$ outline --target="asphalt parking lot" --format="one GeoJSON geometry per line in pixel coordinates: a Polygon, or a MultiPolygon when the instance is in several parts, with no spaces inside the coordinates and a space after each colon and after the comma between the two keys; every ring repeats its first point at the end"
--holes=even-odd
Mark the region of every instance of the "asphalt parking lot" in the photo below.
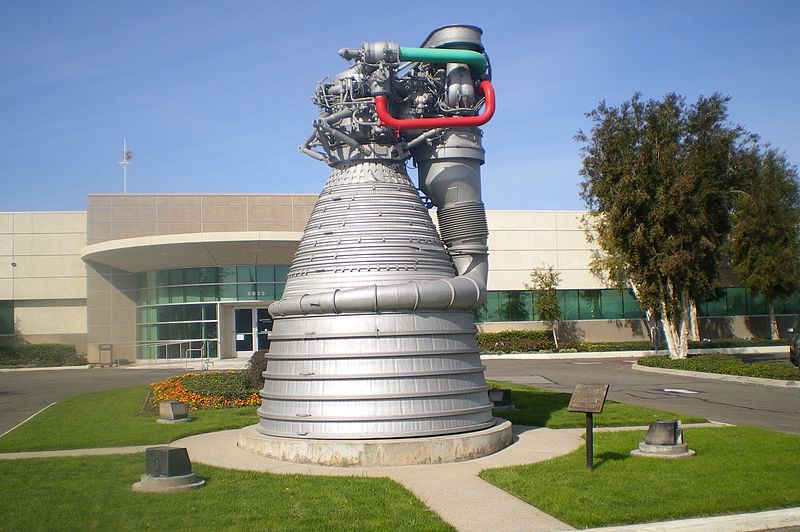
{"type": "Polygon", "coordinates": [[[0,373],[0,435],[48,405],[71,396],[90,392],[158,381],[170,375],[183,372],[175,370],[126,369],[118,368],[88,368],[74,369],[31,371],[14,371],[0,373]]]}
{"type": "Polygon", "coordinates": [[[531,385],[551,390],[570,393],[577,383],[606,383],[610,385],[608,398],[616,401],[700,416],[714,421],[755,426],[786,432],[800,434],[800,388],[784,388],[636,371],[632,369],[633,360],[622,358],[601,360],[591,359],[551,360],[486,360],[487,378],[531,385]]]}

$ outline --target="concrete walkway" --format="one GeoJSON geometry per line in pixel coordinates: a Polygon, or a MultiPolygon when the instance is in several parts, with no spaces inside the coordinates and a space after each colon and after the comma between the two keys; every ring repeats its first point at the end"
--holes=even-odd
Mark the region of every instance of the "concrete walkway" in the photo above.
{"type": "Polygon", "coordinates": [[[234,430],[193,436],[175,441],[173,445],[187,448],[192,461],[228,468],[286,474],[387,477],[397,481],[416,495],[421,501],[460,531],[506,530],[511,531],[536,531],[571,530],[570,526],[560,521],[477,477],[482,469],[526,464],[545,460],[571,452],[583,444],[580,430],[559,430],[514,426],[515,442],[507,448],[490,456],[470,461],[445,464],[389,467],[349,468],[319,466],[284,462],[255,455],[237,448],[238,431],[234,430]]]}

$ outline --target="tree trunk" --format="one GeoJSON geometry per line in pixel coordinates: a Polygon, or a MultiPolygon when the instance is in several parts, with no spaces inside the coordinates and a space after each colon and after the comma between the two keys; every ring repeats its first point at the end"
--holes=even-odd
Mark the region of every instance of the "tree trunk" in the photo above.
{"type": "Polygon", "coordinates": [[[695,298],[690,297],[688,300],[688,309],[690,328],[690,340],[695,341],[699,341],[700,339],[699,324],[697,318],[697,307],[695,298]]]}
{"type": "Polygon", "coordinates": [[[558,324],[556,321],[553,325],[552,330],[555,346],[556,351],[557,350],[559,349],[558,344],[558,336],[557,334],[558,324]]]}
{"type": "MultiPolygon", "coordinates": [[[[656,324],[656,320],[653,315],[653,313],[649,308],[644,308],[646,319],[646,325],[651,342],[656,350],[660,349],[660,338],[659,331],[656,324]]],[[[640,301],[640,293],[635,284],[630,282],[630,286],[637,300],[640,301]]]]}
{"type": "Polygon", "coordinates": [[[771,339],[780,339],[780,333],[778,328],[777,323],[774,307],[773,298],[767,298],[767,303],[769,315],[770,327],[771,339]]]}
{"type": "Polygon", "coordinates": [[[682,295],[683,303],[681,316],[677,323],[670,319],[667,310],[666,302],[663,298],[661,302],[662,312],[661,317],[667,342],[669,353],[671,359],[684,359],[688,358],[689,319],[687,312],[685,312],[688,293],[684,292],[682,295]]]}

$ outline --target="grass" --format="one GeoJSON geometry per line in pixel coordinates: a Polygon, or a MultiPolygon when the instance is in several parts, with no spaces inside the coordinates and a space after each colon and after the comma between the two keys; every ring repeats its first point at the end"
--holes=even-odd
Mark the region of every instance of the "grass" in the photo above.
{"type": "Polygon", "coordinates": [[[92,393],[66,399],[57,403],[0,439],[0,452],[30,451],[140,445],[167,443],[186,436],[220,430],[239,428],[256,423],[258,419],[254,407],[194,411],[189,414],[193,419],[191,423],[173,425],[156,423],[156,416],[147,410],[143,414],[139,414],[148,391],[148,385],[130,387],[92,393]]]}
{"type": "MultiPolygon", "coordinates": [[[[148,390],[147,384],[92,393],[66,399],[54,405],[0,439],[0,452],[9,452],[161,444],[195,434],[245,427],[259,422],[254,407],[197,410],[190,413],[193,421],[186,424],[157,424],[155,415],[147,410],[139,415],[148,390]]],[[[585,423],[585,415],[566,411],[570,395],[520,385],[499,384],[512,389],[516,411],[496,410],[493,414],[519,424],[557,428],[583,427],[585,423]]],[[[647,424],[657,419],[680,418],[684,423],[705,421],[700,418],[607,401],[604,412],[595,416],[595,426],[624,426],[647,424]]]]}
{"type": "Polygon", "coordinates": [[[193,465],[194,472],[207,481],[206,487],[186,492],[161,494],[133,493],[130,488],[144,470],[144,454],[117,456],[35,459],[0,461],[0,476],[6,496],[0,498],[0,513],[3,517],[3,531],[46,530],[140,530],[144,529],[209,531],[228,530],[453,530],[406,490],[389,479],[356,477],[319,477],[235,471],[197,464],[193,465]],[[38,505],[20,501],[42,501],[38,505]]]}
{"type": "MultiPolygon", "coordinates": [[[[512,389],[512,399],[516,410],[495,410],[493,415],[507,419],[517,424],[555,428],[577,428],[585,426],[585,414],[568,412],[567,408],[570,400],[570,394],[549,391],[528,386],[496,382],[500,387],[512,389]]],[[[704,422],[704,418],[684,415],[611,401],[606,401],[603,413],[594,415],[594,426],[621,426],[646,425],[658,419],[679,419],[685,423],[704,422]]]]}
{"type": "Polygon", "coordinates": [[[797,488],[800,469],[797,453],[800,448],[800,436],[773,432],[747,427],[686,429],[685,433],[689,447],[698,453],[695,457],[679,460],[633,457],[628,454],[644,439],[643,431],[595,433],[595,471],[585,470],[585,448],[555,459],[535,464],[482,471],[481,477],[542,510],[575,527],[596,527],[775,509],[800,505],[800,492],[797,488]]]}
{"type": "Polygon", "coordinates": [[[785,362],[745,362],[733,356],[718,354],[691,356],[685,359],[673,359],[663,356],[652,356],[639,359],[638,364],[644,366],[722,374],[782,380],[800,380],[800,369],[794,367],[785,362]]]}

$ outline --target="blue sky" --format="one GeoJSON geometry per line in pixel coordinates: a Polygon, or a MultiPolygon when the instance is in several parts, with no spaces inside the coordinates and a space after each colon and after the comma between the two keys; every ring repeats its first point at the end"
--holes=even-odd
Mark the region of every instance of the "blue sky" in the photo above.
{"type": "Polygon", "coordinates": [[[455,23],[475,24],[484,28],[484,41],[492,61],[498,110],[483,132],[488,162],[483,166],[485,202],[490,209],[579,209],[579,145],[572,139],[578,129],[590,127],[584,115],[603,99],[614,106],[638,91],[655,99],[672,90],[691,100],[718,91],[731,97],[730,118],[786,152],[791,163],[800,164],[800,1],[703,1],[417,2],[389,3],[222,1],[63,2],[5,1],[0,6],[0,211],[84,210],[88,193],[121,193],[120,147],[124,136],[135,153],[129,174],[129,193],[185,192],[317,193],[329,172],[326,166],[296,152],[317,112],[310,100],[316,81],[346,68],[336,50],[372,40],[390,40],[416,47],[434,27],[455,23]]]}

